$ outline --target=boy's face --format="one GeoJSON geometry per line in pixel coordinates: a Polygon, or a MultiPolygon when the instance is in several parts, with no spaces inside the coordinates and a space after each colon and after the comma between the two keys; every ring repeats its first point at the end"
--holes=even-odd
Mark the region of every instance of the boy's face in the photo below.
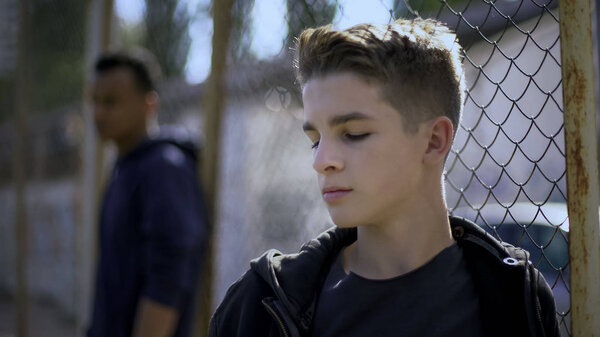
{"type": "Polygon", "coordinates": [[[340,73],[310,80],[304,85],[303,96],[305,116],[304,131],[313,143],[313,167],[317,173],[319,186],[331,217],[335,224],[341,227],[375,224],[390,221],[411,207],[415,207],[415,195],[419,193],[419,189],[425,176],[423,172],[423,156],[428,146],[429,138],[425,127],[421,124],[415,133],[405,133],[404,123],[400,113],[380,97],[378,84],[368,82],[354,74],[348,73],[340,73]]]}
{"type": "Polygon", "coordinates": [[[98,133],[102,138],[110,140],[119,141],[127,138],[140,132],[146,125],[147,120],[151,112],[151,105],[149,102],[149,95],[142,93],[135,81],[132,71],[126,68],[117,68],[98,74],[93,85],[93,96],[94,114],[95,122],[98,133]]]}

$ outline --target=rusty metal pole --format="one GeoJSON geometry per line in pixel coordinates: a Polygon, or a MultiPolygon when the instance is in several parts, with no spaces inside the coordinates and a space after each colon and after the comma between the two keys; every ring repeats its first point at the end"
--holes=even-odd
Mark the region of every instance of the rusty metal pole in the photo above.
{"type": "Polygon", "coordinates": [[[31,53],[30,42],[32,6],[31,1],[24,0],[19,2],[19,15],[18,54],[16,88],[16,106],[14,119],[15,123],[15,140],[13,160],[13,173],[15,188],[15,203],[16,207],[15,222],[16,266],[16,337],[28,337],[29,308],[28,273],[28,251],[29,231],[27,219],[26,186],[25,144],[27,137],[27,116],[29,110],[31,75],[31,53]]]}
{"type": "Polygon", "coordinates": [[[81,153],[79,194],[78,201],[82,204],[78,223],[75,227],[74,239],[76,272],[75,277],[75,298],[77,313],[75,321],[76,336],[84,336],[90,313],[93,290],[93,280],[96,257],[98,208],[100,199],[103,163],[103,143],[96,137],[93,117],[93,113],[89,98],[89,94],[93,77],[93,66],[97,57],[104,51],[109,48],[113,13],[113,0],[87,0],[87,20],[85,48],[85,75],[82,104],[82,115],[84,123],[84,142],[80,149],[81,153]]]}
{"type": "Polygon", "coordinates": [[[227,58],[232,22],[232,14],[233,0],[213,0],[212,4],[213,30],[212,44],[211,71],[206,84],[206,89],[203,95],[205,140],[203,148],[201,170],[200,174],[204,190],[207,196],[208,206],[210,217],[208,232],[209,234],[207,259],[201,272],[200,290],[197,303],[198,315],[195,326],[194,336],[206,336],[212,311],[214,271],[213,267],[214,249],[214,235],[218,209],[218,192],[222,116],[226,105],[226,78],[227,58]]]}
{"type": "Polygon", "coordinates": [[[590,0],[561,0],[559,4],[562,70],[567,176],[567,188],[568,210],[570,221],[570,232],[569,236],[572,331],[573,337],[600,337],[600,256],[599,195],[598,167],[595,114],[593,52],[590,0]]]}

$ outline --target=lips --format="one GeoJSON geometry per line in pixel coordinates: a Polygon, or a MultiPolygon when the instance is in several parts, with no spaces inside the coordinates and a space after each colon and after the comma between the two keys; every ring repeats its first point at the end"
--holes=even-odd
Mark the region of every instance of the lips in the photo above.
{"type": "Polygon", "coordinates": [[[353,191],[351,188],[339,187],[333,186],[331,187],[327,187],[322,190],[323,199],[327,202],[332,202],[337,201],[341,199],[353,191]]]}

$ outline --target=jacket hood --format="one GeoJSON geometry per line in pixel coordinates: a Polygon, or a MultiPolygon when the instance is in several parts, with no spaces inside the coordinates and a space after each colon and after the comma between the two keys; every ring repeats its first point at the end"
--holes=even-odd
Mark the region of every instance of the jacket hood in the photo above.
{"type": "Polygon", "coordinates": [[[321,234],[316,238],[304,244],[297,254],[283,254],[276,250],[269,250],[261,256],[251,261],[251,269],[261,276],[271,287],[278,298],[283,304],[292,318],[301,327],[308,329],[316,304],[317,293],[326,276],[330,266],[339,251],[356,240],[357,232],[355,228],[345,229],[334,227],[321,234]]]}
{"type": "Polygon", "coordinates": [[[526,266],[529,262],[529,258],[530,254],[525,250],[507,243],[501,242],[474,223],[466,219],[459,217],[450,216],[450,222],[453,237],[460,246],[470,245],[481,248],[495,258],[491,260],[497,263],[510,266],[526,266]],[[507,260],[508,257],[513,260],[507,260]]]}
{"type": "MultiPolygon", "coordinates": [[[[321,234],[315,239],[304,244],[297,254],[283,254],[276,250],[269,250],[259,257],[251,261],[251,269],[255,272],[271,287],[279,301],[281,301],[290,316],[298,326],[306,330],[310,328],[319,292],[332,263],[340,250],[357,240],[357,228],[349,228],[345,229],[334,227],[321,234]]],[[[449,217],[453,236],[460,246],[473,243],[488,252],[498,264],[507,264],[506,258],[514,258],[510,262],[511,266],[517,265],[526,266],[529,256],[525,250],[501,243],[477,225],[465,219],[456,217],[449,217]]]]}
{"type": "Polygon", "coordinates": [[[200,146],[199,141],[199,137],[184,129],[172,126],[161,126],[160,131],[152,134],[138,145],[136,148],[122,158],[132,158],[143,154],[154,149],[155,147],[167,144],[173,145],[180,149],[186,155],[198,162],[198,157],[200,146]]]}

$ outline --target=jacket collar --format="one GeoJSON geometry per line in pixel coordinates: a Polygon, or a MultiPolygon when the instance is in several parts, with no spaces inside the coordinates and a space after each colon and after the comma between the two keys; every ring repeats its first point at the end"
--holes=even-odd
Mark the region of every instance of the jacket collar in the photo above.
{"type": "MultiPolygon", "coordinates": [[[[316,238],[304,244],[297,254],[283,254],[276,250],[269,250],[261,256],[251,261],[251,269],[263,278],[272,289],[276,297],[280,301],[287,312],[283,312],[300,328],[306,332],[310,329],[319,292],[334,259],[342,248],[351,244],[357,239],[357,228],[344,228],[333,227],[321,234],[316,238]]],[[[453,237],[460,246],[464,245],[475,246],[483,249],[482,252],[501,264],[509,257],[514,259],[520,265],[526,265],[529,256],[524,250],[511,248],[499,242],[477,225],[467,219],[450,216],[450,224],[453,237]]]]}
{"type": "Polygon", "coordinates": [[[357,234],[356,228],[345,229],[334,227],[320,234],[317,238],[304,244],[297,254],[283,254],[276,250],[269,250],[261,256],[251,261],[251,269],[257,273],[270,285],[276,296],[283,304],[287,312],[300,328],[309,329],[316,304],[317,295],[326,276],[330,266],[338,252],[344,247],[356,241],[357,234]]]}
{"type": "Polygon", "coordinates": [[[529,261],[529,253],[520,247],[515,247],[509,244],[501,242],[488,233],[479,226],[465,218],[450,216],[450,220],[452,235],[460,246],[468,245],[481,249],[486,253],[490,255],[492,261],[506,265],[513,266],[526,266],[529,261]],[[512,259],[507,261],[507,258],[512,259]]]}

